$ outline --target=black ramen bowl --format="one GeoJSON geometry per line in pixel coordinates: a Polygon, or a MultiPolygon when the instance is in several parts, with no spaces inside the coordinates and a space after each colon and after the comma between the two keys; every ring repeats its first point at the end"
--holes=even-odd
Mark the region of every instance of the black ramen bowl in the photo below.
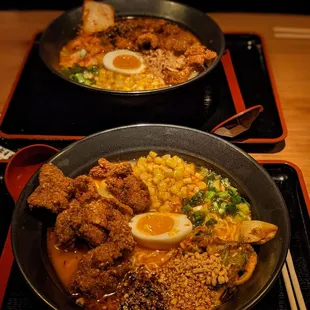
{"type": "MultiPolygon", "coordinates": [[[[228,177],[243,195],[247,197],[251,204],[253,218],[273,223],[279,227],[276,237],[258,248],[258,263],[253,275],[248,282],[238,288],[236,295],[223,305],[221,309],[246,309],[251,307],[260,300],[271,287],[280,273],[288,251],[290,236],[290,226],[287,208],[283,199],[277,187],[265,170],[248,155],[233,145],[215,136],[188,128],[169,125],[136,125],[109,130],[92,135],[69,146],[49,160],[62,170],[68,177],[75,177],[88,171],[102,155],[112,161],[133,159],[146,154],[151,150],[161,153],[177,154],[186,160],[205,165],[228,177]]],[[[36,216],[28,210],[27,201],[28,196],[32,193],[38,184],[38,171],[30,180],[23,190],[17,202],[14,212],[12,223],[12,244],[16,261],[24,277],[33,290],[50,306],[54,309],[78,309],[70,295],[62,286],[49,260],[47,252],[46,234],[52,215],[36,216]]]]}
{"type": "Polygon", "coordinates": [[[82,9],[81,7],[66,12],[53,21],[47,28],[42,35],[40,42],[40,55],[42,60],[52,72],[69,83],[77,87],[81,87],[88,91],[95,91],[98,95],[98,101],[105,105],[111,106],[111,114],[113,114],[113,106],[122,106],[139,107],[130,113],[134,116],[134,122],[153,122],[183,124],[188,126],[192,125],[189,119],[191,117],[197,121],[197,115],[203,114],[204,82],[205,78],[210,74],[219,62],[223,54],[225,46],[224,36],[218,25],[208,16],[204,13],[191,7],[174,2],[162,0],[109,0],[105,2],[115,7],[115,17],[150,17],[167,19],[180,25],[186,28],[193,33],[210,49],[215,51],[219,55],[209,68],[204,71],[196,77],[183,83],[172,86],[159,89],[131,92],[106,90],[84,85],[71,80],[66,76],[60,72],[59,64],[59,53],[62,47],[70,40],[74,38],[81,23],[82,9]]]}

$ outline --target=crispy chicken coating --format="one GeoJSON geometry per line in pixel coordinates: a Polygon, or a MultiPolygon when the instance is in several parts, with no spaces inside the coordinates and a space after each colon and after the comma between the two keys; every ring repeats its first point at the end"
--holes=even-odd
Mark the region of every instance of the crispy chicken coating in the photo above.
{"type": "Polygon", "coordinates": [[[137,43],[140,48],[147,49],[156,49],[158,46],[158,38],[156,34],[152,33],[144,33],[137,37],[137,43]]]}
{"type": "Polygon", "coordinates": [[[30,209],[37,207],[45,208],[56,214],[57,214],[68,208],[69,204],[69,200],[73,192],[73,180],[67,177],[65,177],[61,170],[60,170],[53,164],[49,163],[42,166],[40,171],[39,178],[39,186],[35,190],[28,198],[28,203],[30,209]]]}
{"type": "Polygon", "coordinates": [[[107,214],[107,206],[99,200],[95,200],[83,207],[75,205],[64,211],[57,216],[55,227],[56,245],[61,248],[73,248],[76,240],[78,238],[86,240],[93,248],[103,243],[107,240],[107,232],[106,230],[108,226],[106,214],[107,214]]]}
{"type": "Polygon", "coordinates": [[[136,244],[133,237],[131,230],[131,229],[128,224],[126,217],[121,214],[118,210],[113,209],[107,214],[108,226],[109,234],[108,241],[115,243],[120,249],[123,252],[131,252],[134,248],[136,244]]]}
{"type": "Polygon", "coordinates": [[[127,219],[121,212],[113,207],[113,203],[110,203],[110,199],[99,197],[99,200],[94,200],[82,206],[75,200],[72,201],[71,207],[58,215],[55,225],[55,233],[57,246],[64,249],[73,247],[77,238],[85,240],[93,247],[99,246],[108,240],[115,243],[121,251],[130,251],[134,248],[135,244],[127,219]]]}
{"type": "Polygon", "coordinates": [[[128,163],[112,163],[101,157],[98,162],[99,166],[97,166],[91,169],[90,174],[92,177],[99,178],[104,178],[107,185],[108,189],[114,197],[124,204],[132,208],[134,213],[141,213],[146,212],[149,208],[151,204],[150,194],[148,189],[145,183],[134,175],[131,165],[128,163]]]}
{"type": "Polygon", "coordinates": [[[114,292],[118,284],[130,269],[132,264],[127,260],[121,260],[122,254],[118,246],[113,243],[109,242],[103,244],[84,255],[80,262],[74,279],[70,287],[71,292],[75,294],[82,294],[92,298],[100,299],[106,294],[114,292]]]}
{"type": "Polygon", "coordinates": [[[184,54],[186,57],[188,65],[199,68],[199,67],[203,67],[205,63],[210,64],[208,63],[213,62],[217,55],[216,53],[208,49],[204,46],[198,43],[196,43],[188,48],[184,54]]]}
{"type": "Polygon", "coordinates": [[[150,194],[147,185],[141,180],[132,174],[131,174],[124,178],[114,177],[107,177],[106,181],[109,191],[119,200],[123,203],[129,206],[133,209],[134,213],[142,213],[148,211],[151,204],[150,194]]]}
{"type": "Polygon", "coordinates": [[[92,200],[96,200],[100,198],[100,194],[98,192],[97,188],[93,179],[85,175],[82,175],[77,177],[77,178],[73,180],[74,192],[74,196],[81,205],[91,202],[92,200]]]}
{"type": "Polygon", "coordinates": [[[97,166],[93,167],[90,171],[90,175],[95,178],[104,179],[111,176],[125,177],[130,174],[132,173],[132,168],[130,164],[131,163],[120,162],[122,163],[112,163],[107,160],[104,158],[100,158],[98,161],[99,166],[97,166]]]}
{"type": "Polygon", "coordinates": [[[103,201],[111,207],[111,208],[116,209],[122,213],[123,215],[127,215],[132,216],[133,214],[133,210],[128,206],[124,204],[117,200],[118,199],[112,198],[102,197],[101,200],[103,201]]]}

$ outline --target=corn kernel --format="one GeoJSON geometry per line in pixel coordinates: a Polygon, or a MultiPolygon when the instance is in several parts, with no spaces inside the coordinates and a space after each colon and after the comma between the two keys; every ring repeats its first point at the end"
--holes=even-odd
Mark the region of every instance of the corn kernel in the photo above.
{"type": "Polygon", "coordinates": [[[158,184],[157,188],[158,186],[158,189],[162,191],[167,189],[167,183],[163,181],[162,181],[158,184]]]}
{"type": "Polygon", "coordinates": [[[153,201],[152,206],[153,208],[158,209],[161,205],[162,204],[158,201],[154,202],[153,201]]]}
{"type": "Polygon", "coordinates": [[[181,180],[183,177],[184,171],[180,169],[176,170],[175,169],[174,176],[177,180],[181,180]]]}
{"type": "Polygon", "coordinates": [[[195,171],[195,166],[192,164],[188,164],[185,168],[185,169],[188,173],[193,174],[195,171]]]}
{"type": "Polygon", "coordinates": [[[183,183],[185,184],[189,184],[192,183],[192,179],[188,177],[188,178],[183,179],[183,183]]]}
{"type": "Polygon", "coordinates": [[[153,162],[153,159],[149,154],[146,158],[147,162],[150,162],[148,163],[153,162]]]}
{"type": "Polygon", "coordinates": [[[154,160],[154,161],[156,164],[160,164],[160,165],[164,163],[163,159],[159,157],[156,157],[154,160]]]}
{"type": "Polygon", "coordinates": [[[167,167],[164,171],[165,176],[168,177],[173,177],[174,175],[174,173],[172,169],[168,168],[167,167]]]}
{"type": "Polygon", "coordinates": [[[175,184],[176,187],[180,190],[183,185],[183,182],[181,181],[177,181],[175,184]]]}
{"type": "Polygon", "coordinates": [[[165,162],[168,158],[169,159],[172,157],[168,154],[167,154],[163,156],[162,157],[162,158],[165,162]]]}
{"type": "Polygon", "coordinates": [[[154,176],[152,180],[154,184],[159,184],[161,180],[159,179],[161,178],[155,177],[154,176]]]}
{"type": "Polygon", "coordinates": [[[149,176],[147,173],[143,172],[144,173],[141,173],[140,177],[142,180],[146,180],[150,177],[149,176]]]}
{"type": "Polygon", "coordinates": [[[177,166],[177,161],[176,160],[172,158],[168,158],[166,161],[166,163],[169,167],[174,168],[177,166]]]}
{"type": "Polygon", "coordinates": [[[140,165],[144,165],[146,162],[146,158],[144,157],[140,157],[138,160],[137,164],[140,165]]]}
{"type": "Polygon", "coordinates": [[[186,187],[182,187],[180,193],[180,197],[184,198],[187,197],[188,193],[188,191],[186,187]]]}
{"type": "Polygon", "coordinates": [[[201,181],[197,184],[200,190],[202,190],[206,189],[207,186],[205,182],[201,181]]]}
{"type": "Polygon", "coordinates": [[[139,165],[139,170],[140,168],[141,173],[144,172],[146,172],[146,167],[143,165],[139,165]]]}
{"type": "Polygon", "coordinates": [[[159,210],[161,212],[171,212],[172,210],[171,206],[167,204],[165,204],[161,206],[160,205],[159,210]]]}
{"type": "Polygon", "coordinates": [[[147,171],[152,173],[153,169],[153,165],[151,164],[149,164],[146,169],[147,171]]]}
{"type": "Polygon", "coordinates": [[[199,192],[200,190],[198,186],[197,185],[194,189],[194,192],[195,194],[199,192]]]}
{"type": "Polygon", "coordinates": [[[153,175],[155,176],[159,174],[161,174],[161,170],[157,167],[153,167],[153,175]]]}
{"type": "Polygon", "coordinates": [[[170,192],[164,192],[162,196],[162,199],[165,201],[169,200],[171,197],[169,193],[170,192]]]}
{"type": "Polygon", "coordinates": [[[149,185],[149,191],[151,196],[154,196],[156,192],[155,188],[154,187],[150,187],[149,185]]]}
{"type": "Polygon", "coordinates": [[[157,153],[153,151],[150,151],[149,156],[154,159],[157,155],[157,153]]]}
{"type": "Polygon", "coordinates": [[[176,185],[173,185],[170,189],[170,190],[173,194],[177,194],[179,190],[176,185]]]}

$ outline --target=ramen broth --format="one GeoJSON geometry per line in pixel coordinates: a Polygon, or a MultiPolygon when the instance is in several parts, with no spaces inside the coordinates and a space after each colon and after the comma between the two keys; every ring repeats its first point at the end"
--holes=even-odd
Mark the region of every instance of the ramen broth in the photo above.
{"type": "Polygon", "coordinates": [[[71,251],[59,249],[56,246],[55,234],[53,229],[50,229],[47,234],[47,245],[49,257],[56,272],[60,280],[65,287],[68,288],[73,277],[77,269],[79,262],[83,255],[89,250],[87,246],[80,244],[78,247],[71,251]]]}

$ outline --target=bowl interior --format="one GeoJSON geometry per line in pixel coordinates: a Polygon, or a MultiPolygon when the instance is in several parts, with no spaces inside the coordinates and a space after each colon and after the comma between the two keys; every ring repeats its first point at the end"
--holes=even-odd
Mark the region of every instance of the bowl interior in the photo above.
{"type": "Polygon", "coordinates": [[[40,45],[40,55],[42,59],[52,72],[72,83],[91,89],[110,93],[125,94],[145,94],[164,91],[168,89],[173,89],[182,85],[200,78],[213,69],[218,63],[224,51],[225,43],[224,36],[218,25],[208,16],[204,13],[193,8],[175,2],[159,0],[134,0],[130,1],[122,0],[108,0],[104,2],[112,5],[115,9],[115,13],[116,17],[136,17],[147,16],[167,19],[182,25],[195,34],[209,49],[213,50],[217,53],[218,57],[208,69],[189,81],[165,88],[153,90],[129,92],[114,91],[110,91],[80,84],[70,80],[59,71],[59,53],[61,49],[69,40],[74,38],[81,22],[82,12],[82,8],[80,7],[66,12],[53,21],[44,32],[41,38],[40,45]]]}
{"type": "MultiPolygon", "coordinates": [[[[151,150],[161,153],[177,154],[186,160],[205,165],[228,177],[250,201],[253,214],[253,218],[273,223],[280,227],[275,239],[259,247],[259,256],[257,268],[250,280],[239,288],[236,295],[227,303],[223,305],[223,309],[246,309],[258,301],[270,287],[277,277],[281,269],[286,256],[290,237],[290,233],[288,213],[283,199],[275,184],[264,170],[250,157],[236,147],[217,137],[198,131],[182,127],[165,125],[138,125],[118,128],[93,135],[75,143],[65,149],[52,158],[51,162],[58,166],[67,176],[75,177],[86,172],[96,163],[97,159],[103,156],[111,160],[133,159],[146,154],[151,150]]],[[[36,173],[25,187],[18,201],[14,212],[12,224],[12,238],[13,248],[16,260],[25,278],[36,293],[55,309],[77,309],[69,294],[63,289],[48,259],[46,245],[46,228],[53,223],[54,219],[50,214],[44,213],[35,215],[27,209],[26,199],[38,184],[38,173],[36,173]]]]}

